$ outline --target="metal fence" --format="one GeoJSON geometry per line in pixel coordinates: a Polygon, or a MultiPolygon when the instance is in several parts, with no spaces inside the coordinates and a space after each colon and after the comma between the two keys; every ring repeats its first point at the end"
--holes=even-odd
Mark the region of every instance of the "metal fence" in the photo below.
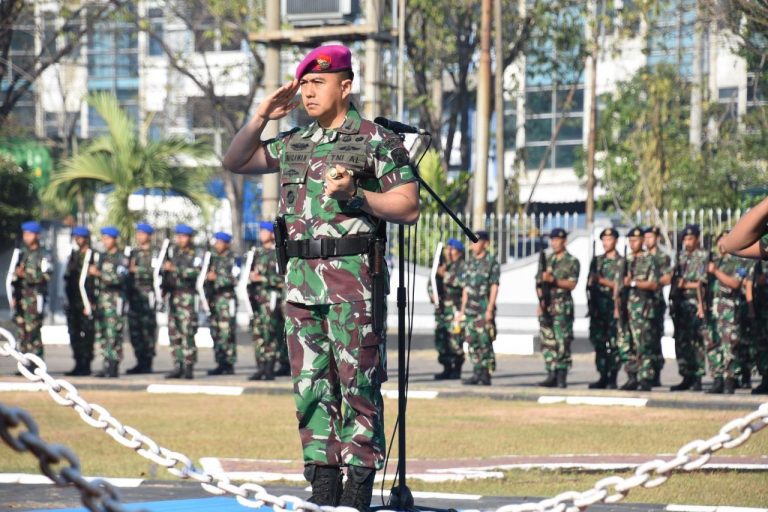
{"type": "MultiPolygon", "coordinates": [[[[548,247],[548,241],[544,236],[556,227],[565,229],[569,233],[588,235],[585,215],[581,213],[564,212],[558,213],[519,214],[500,216],[492,214],[486,217],[484,225],[490,236],[493,249],[502,264],[535,255],[543,247],[548,247]]],[[[596,226],[615,226],[622,232],[633,225],[646,226],[659,226],[664,230],[668,245],[676,250],[679,243],[679,234],[687,224],[698,224],[704,236],[704,243],[709,245],[709,240],[726,229],[730,229],[743,213],[740,209],[701,209],[674,211],[639,211],[629,217],[603,215],[597,217],[596,226]]],[[[427,214],[421,216],[417,226],[408,228],[410,237],[410,254],[405,258],[411,261],[415,258],[417,265],[430,266],[437,243],[452,238],[462,240],[467,247],[469,242],[459,227],[449,216],[442,214],[427,214]]],[[[397,256],[397,225],[390,224],[388,235],[393,254],[397,256]]],[[[471,216],[460,214],[458,218],[471,227],[471,216]]]]}

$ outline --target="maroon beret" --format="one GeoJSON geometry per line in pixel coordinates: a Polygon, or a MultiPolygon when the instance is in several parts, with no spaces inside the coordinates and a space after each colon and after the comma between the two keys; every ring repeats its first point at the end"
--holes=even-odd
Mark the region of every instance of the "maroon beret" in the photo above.
{"type": "Polygon", "coordinates": [[[301,79],[306,73],[328,73],[352,70],[350,49],[342,45],[325,45],[317,48],[311,51],[301,62],[297,67],[295,75],[296,79],[301,79]]]}

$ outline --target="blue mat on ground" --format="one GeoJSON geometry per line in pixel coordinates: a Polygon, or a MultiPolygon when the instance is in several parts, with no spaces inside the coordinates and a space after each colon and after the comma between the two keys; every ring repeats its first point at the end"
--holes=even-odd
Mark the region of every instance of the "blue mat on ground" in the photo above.
{"type": "MultiPolygon", "coordinates": [[[[209,512],[213,511],[220,512],[242,512],[246,510],[257,510],[261,512],[272,512],[273,508],[265,506],[258,509],[250,509],[245,507],[237,502],[236,498],[224,497],[214,497],[210,498],[186,499],[167,501],[161,501],[137,503],[132,504],[128,503],[121,503],[126,510],[146,510],[150,512],[209,512]]],[[[86,508],[71,508],[69,509],[37,509],[28,512],[88,512],[86,508]]],[[[290,503],[287,508],[291,508],[290,503]]]]}

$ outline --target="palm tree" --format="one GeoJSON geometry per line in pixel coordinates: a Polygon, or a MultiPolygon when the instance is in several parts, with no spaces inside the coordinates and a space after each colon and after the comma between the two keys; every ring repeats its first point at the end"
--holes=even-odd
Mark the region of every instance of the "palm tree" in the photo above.
{"type": "Polygon", "coordinates": [[[87,101],[96,110],[106,123],[109,133],[93,140],[76,155],[62,162],[60,169],[54,174],[45,196],[50,200],[72,199],[83,191],[96,188],[111,187],[108,199],[107,222],[120,228],[125,240],[132,235],[135,223],[141,217],[141,212],[130,211],[128,204],[130,195],[142,189],[156,189],[174,193],[185,198],[205,212],[213,199],[205,189],[212,171],[203,163],[212,157],[211,150],[203,144],[189,142],[179,137],[175,137],[144,143],[137,136],[135,124],[120,107],[113,94],[99,93],[88,97],[87,101]]]}

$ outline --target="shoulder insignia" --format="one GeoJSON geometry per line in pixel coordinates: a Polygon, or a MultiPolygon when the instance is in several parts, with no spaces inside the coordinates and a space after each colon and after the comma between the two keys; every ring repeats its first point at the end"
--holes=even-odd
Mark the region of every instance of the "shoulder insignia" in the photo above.
{"type": "Polygon", "coordinates": [[[309,143],[302,142],[299,142],[291,144],[291,149],[297,150],[300,151],[305,149],[309,147],[309,143]]]}

